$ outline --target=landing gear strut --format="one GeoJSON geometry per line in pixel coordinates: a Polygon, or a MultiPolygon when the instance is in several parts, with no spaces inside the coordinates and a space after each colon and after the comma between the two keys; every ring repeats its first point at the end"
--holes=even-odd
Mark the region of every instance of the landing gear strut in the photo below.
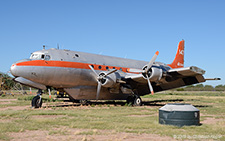
{"type": "Polygon", "coordinates": [[[42,97],[41,99],[42,90],[38,90],[38,92],[37,96],[36,96],[33,98],[31,103],[32,107],[37,108],[41,108],[42,104],[42,97]]]}
{"type": "Polygon", "coordinates": [[[133,95],[135,96],[129,96],[127,99],[127,103],[132,105],[135,106],[141,106],[142,105],[142,101],[140,97],[137,95],[133,95]]]}

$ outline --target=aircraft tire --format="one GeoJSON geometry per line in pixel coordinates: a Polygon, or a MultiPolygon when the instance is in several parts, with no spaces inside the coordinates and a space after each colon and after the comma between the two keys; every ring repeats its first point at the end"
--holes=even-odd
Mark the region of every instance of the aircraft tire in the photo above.
{"type": "Polygon", "coordinates": [[[41,108],[42,105],[42,99],[40,98],[40,96],[37,95],[37,96],[36,96],[32,99],[31,105],[32,105],[32,107],[34,107],[34,108],[41,108]],[[41,100],[41,101],[40,101],[41,100]]]}
{"type": "Polygon", "coordinates": [[[127,100],[126,101],[127,104],[129,105],[133,105],[134,99],[134,97],[132,96],[128,96],[127,100]]]}
{"type": "Polygon", "coordinates": [[[142,100],[139,96],[135,96],[134,98],[133,105],[136,106],[141,106],[142,104],[142,100]]]}
{"type": "Polygon", "coordinates": [[[81,100],[79,101],[81,105],[88,105],[88,100],[81,100]]]}

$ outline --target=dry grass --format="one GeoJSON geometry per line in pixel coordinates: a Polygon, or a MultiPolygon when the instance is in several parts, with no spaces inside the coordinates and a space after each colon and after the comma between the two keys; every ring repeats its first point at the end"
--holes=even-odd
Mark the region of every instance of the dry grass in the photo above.
{"type": "Polygon", "coordinates": [[[195,139],[199,140],[204,139],[211,139],[225,140],[224,134],[225,132],[225,113],[224,108],[225,104],[225,96],[224,92],[170,92],[157,93],[153,96],[150,95],[143,97],[144,102],[144,106],[136,107],[126,106],[124,102],[98,102],[88,106],[84,106],[67,102],[62,104],[60,101],[50,102],[47,95],[45,97],[48,102],[43,105],[45,107],[38,109],[30,109],[30,95],[22,95],[1,97],[0,104],[0,140],[11,140],[16,139],[27,140],[32,139],[37,140],[58,139],[69,140],[67,139],[86,140],[109,140],[107,139],[116,140],[141,140],[158,140],[163,139],[167,140],[176,139],[195,139]],[[200,117],[202,125],[200,126],[191,126],[179,127],[162,125],[158,123],[158,109],[167,103],[190,103],[200,110],[201,115],[200,117]]]}

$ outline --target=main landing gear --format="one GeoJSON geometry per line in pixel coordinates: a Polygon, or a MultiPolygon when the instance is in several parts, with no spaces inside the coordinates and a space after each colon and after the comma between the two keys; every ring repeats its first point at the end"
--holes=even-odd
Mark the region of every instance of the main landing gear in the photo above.
{"type": "Polygon", "coordinates": [[[127,99],[127,103],[134,106],[141,106],[142,105],[142,101],[140,97],[137,95],[132,95],[134,96],[129,96],[127,99]]]}
{"type": "Polygon", "coordinates": [[[42,90],[38,90],[37,96],[36,96],[33,98],[31,103],[32,107],[37,108],[41,108],[42,104],[42,99],[41,94],[42,96],[42,90]]]}

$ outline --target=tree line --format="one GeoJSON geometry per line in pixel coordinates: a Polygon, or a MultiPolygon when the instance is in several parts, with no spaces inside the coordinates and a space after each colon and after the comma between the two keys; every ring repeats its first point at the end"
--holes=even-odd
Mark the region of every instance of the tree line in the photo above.
{"type": "Polygon", "coordinates": [[[9,75],[4,73],[0,73],[0,89],[3,90],[9,90],[16,84],[9,75]]]}
{"type": "Polygon", "coordinates": [[[25,90],[29,90],[29,87],[22,85],[20,85],[21,87],[16,86],[20,83],[18,83],[14,81],[13,82],[13,78],[7,74],[5,73],[1,73],[0,71],[0,90],[10,90],[15,89],[15,86],[18,90],[18,88],[21,89],[25,90]]]}
{"type": "Polygon", "coordinates": [[[225,91],[225,85],[218,85],[214,87],[210,85],[196,84],[198,85],[191,85],[176,89],[178,91],[225,91]]]}

